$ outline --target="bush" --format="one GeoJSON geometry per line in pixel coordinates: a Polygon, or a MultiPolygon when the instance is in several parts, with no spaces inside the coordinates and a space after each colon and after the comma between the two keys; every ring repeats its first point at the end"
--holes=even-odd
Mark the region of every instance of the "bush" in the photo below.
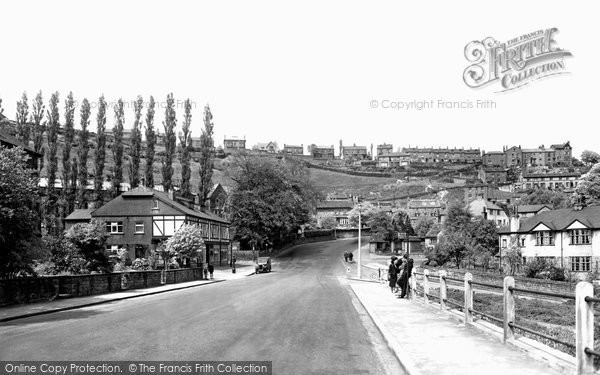
{"type": "Polygon", "coordinates": [[[144,258],[136,258],[132,263],[131,268],[134,270],[149,270],[151,269],[151,265],[148,259],[144,258]]]}
{"type": "Polygon", "coordinates": [[[547,279],[555,281],[567,281],[566,271],[564,268],[558,267],[553,264],[548,262],[543,259],[539,258],[535,258],[527,263],[524,269],[524,272],[526,277],[542,279],[547,279]]]}

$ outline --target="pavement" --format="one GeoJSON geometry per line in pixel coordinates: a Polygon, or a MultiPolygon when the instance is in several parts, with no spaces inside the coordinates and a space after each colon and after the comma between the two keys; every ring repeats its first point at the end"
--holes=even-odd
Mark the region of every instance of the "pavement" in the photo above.
{"type": "Polygon", "coordinates": [[[112,293],[62,299],[58,299],[50,301],[6,306],[0,308],[0,322],[12,321],[18,319],[76,309],[117,301],[164,293],[179,290],[197,287],[229,280],[233,280],[243,278],[253,274],[255,270],[253,262],[238,262],[235,275],[229,267],[215,268],[213,279],[207,280],[200,280],[188,282],[172,284],[167,284],[156,287],[140,289],[134,289],[112,293]]]}

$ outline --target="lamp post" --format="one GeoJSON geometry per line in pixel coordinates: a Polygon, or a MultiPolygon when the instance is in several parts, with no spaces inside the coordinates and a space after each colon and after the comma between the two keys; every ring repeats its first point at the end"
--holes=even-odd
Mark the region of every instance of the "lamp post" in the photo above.
{"type": "Polygon", "coordinates": [[[361,206],[359,203],[358,208],[358,215],[359,220],[358,227],[358,260],[357,275],[358,279],[361,279],[361,226],[362,228],[361,219],[361,206]]]}

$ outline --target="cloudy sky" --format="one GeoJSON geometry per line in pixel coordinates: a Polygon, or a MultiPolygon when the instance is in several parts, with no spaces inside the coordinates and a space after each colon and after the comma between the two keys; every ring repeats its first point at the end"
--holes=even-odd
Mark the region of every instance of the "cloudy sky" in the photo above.
{"type": "MultiPolygon", "coordinates": [[[[71,1],[18,1],[1,5],[2,62],[0,72],[0,94],[6,114],[13,119],[16,103],[24,90],[31,98],[41,89],[47,101],[51,92],[59,91],[62,101],[70,90],[79,101],[85,97],[95,102],[102,93],[112,102],[120,97],[131,102],[139,95],[163,101],[170,91],[182,102],[188,97],[194,102],[193,135],[200,135],[202,108],[209,102],[214,116],[216,142],[221,145],[224,135],[246,137],[248,145],[272,140],[282,144],[340,144],[376,145],[385,142],[400,146],[460,146],[494,150],[508,144],[529,147],[571,141],[577,155],[586,148],[599,151],[597,90],[600,86],[598,34],[595,30],[597,4],[591,1],[572,3],[545,1],[464,2],[352,1],[237,1],[162,1],[109,1],[93,2],[71,1]],[[561,31],[554,37],[559,47],[571,51],[574,57],[564,60],[569,74],[540,80],[518,90],[498,94],[499,84],[474,90],[463,83],[463,72],[469,64],[463,53],[467,43],[491,36],[503,42],[536,30],[556,27],[561,31]],[[438,103],[492,100],[496,108],[439,108],[438,103]],[[383,108],[393,102],[428,101],[434,100],[433,108],[420,110],[383,108]]],[[[131,107],[126,114],[129,128],[133,118],[131,107]]],[[[183,109],[180,104],[178,114],[181,122],[183,109]]]]}

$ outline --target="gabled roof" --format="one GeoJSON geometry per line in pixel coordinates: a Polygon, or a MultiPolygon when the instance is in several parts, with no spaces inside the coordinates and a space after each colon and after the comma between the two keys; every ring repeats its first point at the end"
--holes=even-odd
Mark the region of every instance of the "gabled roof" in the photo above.
{"type": "Polygon", "coordinates": [[[317,203],[317,209],[323,209],[342,208],[346,208],[351,209],[354,207],[354,203],[351,201],[338,201],[333,200],[329,201],[321,201],[317,203]]]}
{"type": "Polygon", "coordinates": [[[542,212],[524,221],[522,221],[518,233],[528,233],[540,224],[542,224],[554,231],[562,231],[567,229],[573,222],[578,221],[590,229],[600,229],[600,206],[591,206],[581,210],[567,209],[563,209],[547,211],[542,212]]]}
{"type": "Polygon", "coordinates": [[[427,233],[426,232],[425,238],[434,238],[438,236],[438,235],[441,231],[441,227],[438,225],[433,225],[427,233]]]}
{"type": "Polygon", "coordinates": [[[517,212],[521,214],[530,213],[536,213],[545,207],[549,209],[550,210],[552,210],[552,207],[548,205],[542,204],[538,204],[534,205],[521,205],[517,207],[517,212]]]}
{"type": "Polygon", "coordinates": [[[570,141],[565,142],[567,143],[559,144],[555,144],[551,145],[551,148],[556,149],[563,149],[569,147],[570,149],[570,141]]]}
{"type": "Polygon", "coordinates": [[[4,145],[8,144],[13,146],[11,147],[21,147],[25,150],[30,154],[35,154],[35,156],[41,157],[42,155],[36,152],[30,147],[11,135],[6,131],[2,129],[0,129],[0,145],[4,145]]]}
{"type": "Polygon", "coordinates": [[[65,221],[76,221],[91,220],[92,216],[93,215],[91,215],[94,210],[95,209],[75,209],[72,213],[65,218],[65,221]]]}

